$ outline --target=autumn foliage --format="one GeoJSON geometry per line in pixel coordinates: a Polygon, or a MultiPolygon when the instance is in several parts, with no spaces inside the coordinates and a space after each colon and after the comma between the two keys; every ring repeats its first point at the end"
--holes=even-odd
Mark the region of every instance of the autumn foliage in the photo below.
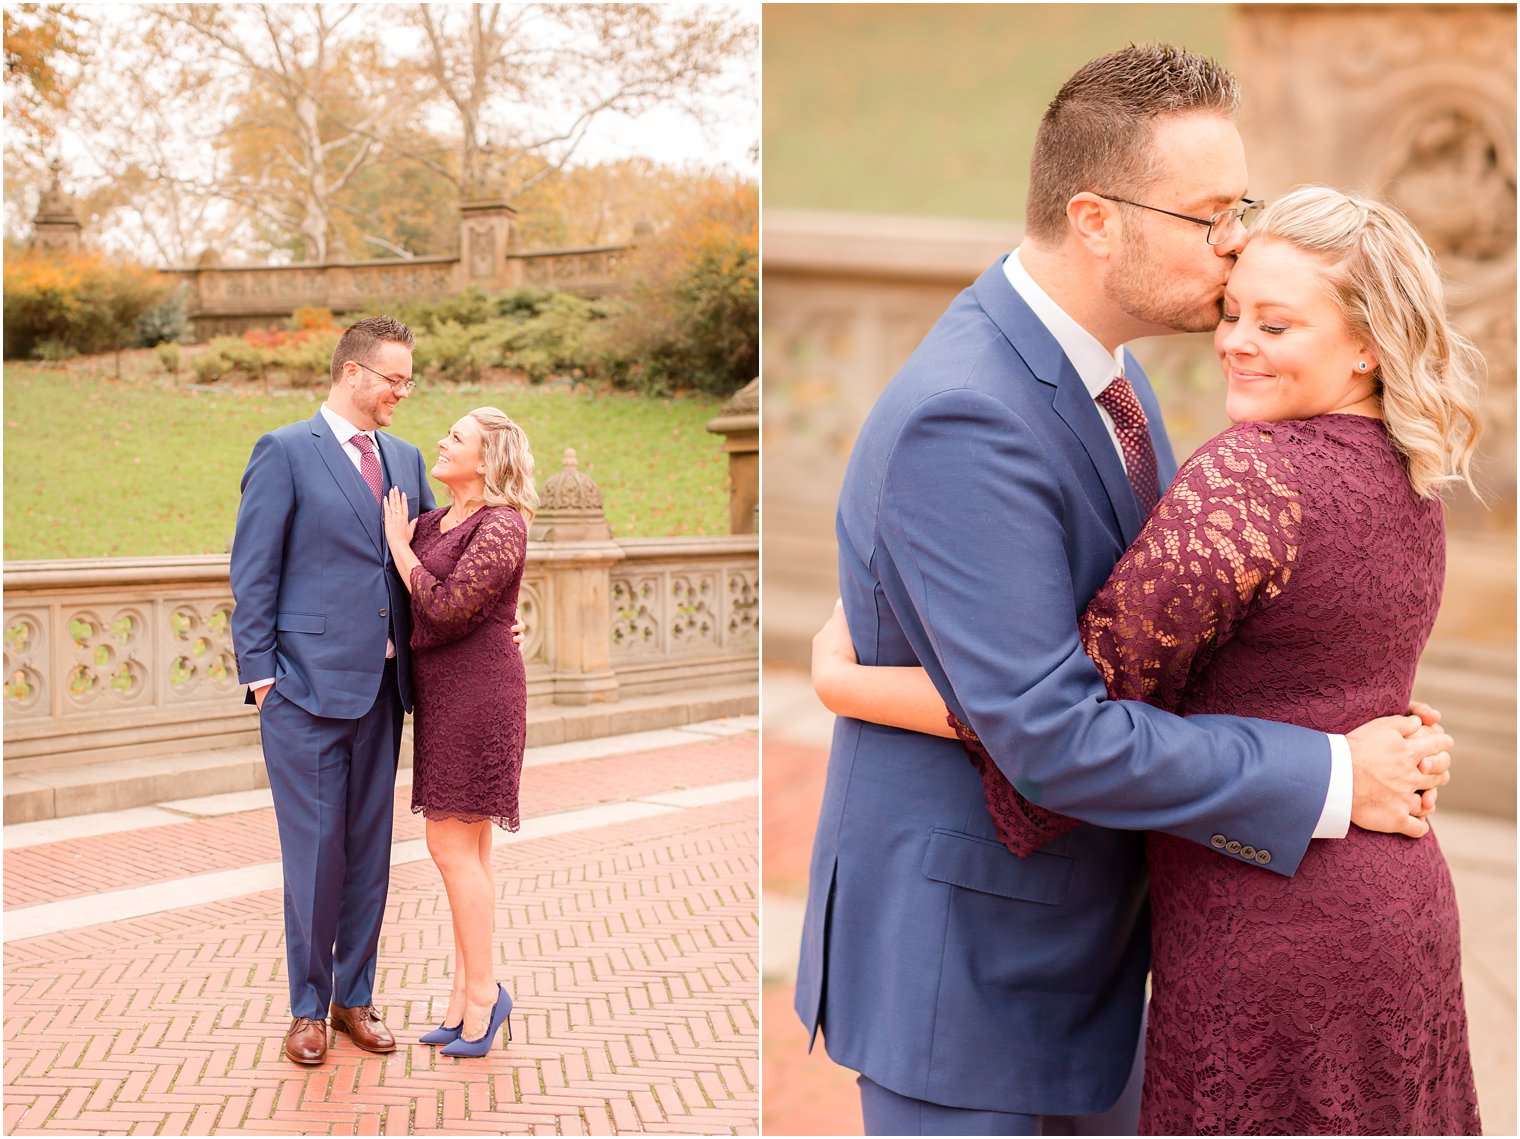
{"type": "Polygon", "coordinates": [[[692,186],[664,229],[638,243],[631,258],[629,295],[601,332],[603,366],[615,383],[655,393],[687,388],[726,396],[753,379],[759,370],[758,189],[750,182],[707,179],[692,186]]]}
{"type": "Polygon", "coordinates": [[[174,285],[162,275],[132,263],[112,261],[96,254],[60,255],[17,254],[4,258],[4,356],[8,358],[110,351],[132,346],[138,338],[138,318],[167,300],[174,285]]]}

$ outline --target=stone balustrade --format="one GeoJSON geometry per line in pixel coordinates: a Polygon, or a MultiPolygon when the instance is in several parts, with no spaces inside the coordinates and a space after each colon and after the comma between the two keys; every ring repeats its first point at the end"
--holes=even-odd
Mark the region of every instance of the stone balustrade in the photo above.
{"type": "Polygon", "coordinates": [[[337,263],[275,266],[181,268],[165,270],[170,277],[183,281],[189,288],[188,306],[198,339],[240,332],[248,328],[286,320],[295,309],[304,306],[325,308],[335,313],[352,312],[399,300],[416,300],[440,297],[464,287],[457,257],[422,257],[337,263]]]}
{"type": "Polygon", "coordinates": [[[164,272],[188,285],[188,307],[197,340],[284,322],[297,307],[321,307],[340,315],[370,310],[399,301],[436,299],[474,285],[488,289],[524,285],[558,289],[588,296],[604,296],[618,291],[628,250],[626,245],[507,252],[498,262],[484,257],[468,263],[456,255],[277,266],[171,268],[164,272]]]}
{"type": "Polygon", "coordinates": [[[532,251],[510,254],[508,271],[515,284],[570,291],[589,296],[603,296],[618,290],[630,247],[625,245],[602,245],[583,247],[532,251]]]}
{"type": "MultiPolygon", "coordinates": [[[[7,563],[4,569],[4,771],[10,775],[117,758],[258,742],[255,710],[243,704],[229,626],[232,607],[227,555],[168,558],[92,559],[7,563]]],[[[530,542],[520,600],[530,704],[570,704],[756,680],[758,644],[758,539],[748,536],[627,539],[587,555],[587,542],[530,542]],[[606,670],[580,668],[587,655],[571,648],[599,641],[606,670]],[[588,592],[604,601],[600,608],[583,605],[588,592]]]]}

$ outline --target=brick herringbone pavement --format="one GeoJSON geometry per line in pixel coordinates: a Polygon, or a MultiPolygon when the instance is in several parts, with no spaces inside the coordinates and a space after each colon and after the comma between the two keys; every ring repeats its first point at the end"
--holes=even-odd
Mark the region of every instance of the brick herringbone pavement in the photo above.
{"type": "MultiPolygon", "coordinates": [[[[13,908],[279,859],[278,837],[272,809],[208,819],[189,819],[173,826],[174,843],[167,843],[158,827],[84,837],[7,852],[4,865],[4,909],[13,908]]],[[[539,815],[685,786],[746,778],[754,775],[752,758],[719,741],[576,761],[573,778],[566,776],[562,765],[527,768],[523,774],[521,799],[539,815]]],[[[408,790],[398,789],[394,823],[396,841],[422,836],[424,823],[410,811],[408,790]]]]}
{"type": "MultiPolygon", "coordinates": [[[[759,1118],[758,799],[747,795],[496,846],[498,976],[514,995],[513,1042],[482,1060],[452,1060],[414,1041],[441,1018],[449,984],[448,911],[436,870],[428,860],[394,865],[376,999],[400,1045],[390,1057],[365,1054],[339,1035],[322,1067],[301,1069],[279,1053],[288,1018],[279,890],[197,904],[187,895],[182,908],[10,942],[5,950],[5,1125],[8,1133],[338,1134],[595,1133],[756,1133],[759,1118]]],[[[268,849],[245,838],[261,824],[249,813],[7,852],[7,892],[17,854],[28,854],[27,897],[58,898],[73,893],[98,859],[108,860],[111,887],[163,880],[172,855],[175,875],[226,866],[225,852],[241,850],[239,865],[268,858],[268,849]],[[97,843],[94,859],[71,852],[71,872],[46,889],[47,847],[97,843]],[[184,849],[185,827],[213,860],[196,862],[184,849]]],[[[523,792],[526,811],[613,802],[755,777],[758,757],[753,733],[721,740],[528,771],[523,792]]]]}

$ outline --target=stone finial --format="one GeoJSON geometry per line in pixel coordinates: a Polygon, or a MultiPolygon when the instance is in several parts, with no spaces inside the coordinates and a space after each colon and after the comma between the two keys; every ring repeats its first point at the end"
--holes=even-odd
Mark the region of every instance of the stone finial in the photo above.
{"type": "Polygon", "coordinates": [[[540,508],[531,527],[530,536],[536,541],[589,541],[611,539],[611,530],[607,523],[599,488],[591,477],[579,469],[575,448],[565,448],[561,469],[545,481],[540,492],[540,508]]]}
{"type": "Polygon", "coordinates": [[[50,184],[42,194],[34,221],[32,247],[45,252],[77,253],[81,245],[82,227],[71,200],[61,187],[61,160],[56,156],[50,164],[52,175],[50,184]]]}
{"type": "Polygon", "coordinates": [[[39,224],[79,224],[77,215],[70,198],[63,190],[61,184],[62,159],[55,157],[49,165],[52,177],[48,186],[41,196],[35,220],[39,224]]]}
{"type": "Polygon", "coordinates": [[[757,436],[759,424],[760,398],[760,381],[757,377],[737,391],[720,409],[717,416],[706,424],[706,430],[733,439],[748,440],[750,436],[757,436]]]}
{"type": "Polygon", "coordinates": [[[563,454],[562,469],[546,480],[541,495],[542,512],[553,510],[603,510],[599,489],[590,476],[579,470],[575,448],[566,448],[563,454]]]}
{"type": "Polygon", "coordinates": [[[737,391],[720,409],[720,416],[758,415],[760,408],[760,378],[756,377],[737,391]]]}

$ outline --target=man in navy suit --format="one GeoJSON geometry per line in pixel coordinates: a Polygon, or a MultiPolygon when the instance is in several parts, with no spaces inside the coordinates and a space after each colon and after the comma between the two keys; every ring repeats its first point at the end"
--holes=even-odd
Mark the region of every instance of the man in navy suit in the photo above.
{"type": "Polygon", "coordinates": [[[1446,781],[1445,734],[1416,735],[1417,717],[1388,717],[1336,738],[1284,724],[1216,716],[1179,718],[1138,703],[1111,701],[1077,634],[1077,617],[1139,531],[1146,511],[1177,471],[1153,391],[1123,342],[1135,337],[1214,328],[1227,275],[1244,240],[1246,160],[1234,123],[1236,80],[1212,62],[1168,46],[1132,47],[1084,65],[1050,104],[1036,140],[1023,244],[957,298],[880,397],[856,441],[836,516],[842,603],[861,663],[925,666],[950,711],[974,729],[1003,771],[1028,798],[1085,823],[1021,859],[998,843],[978,774],[956,742],[844,718],[837,721],[814,852],[796,995],[796,1011],[836,1061],[858,1071],[868,1134],[1133,1133],[1148,944],[1143,829],[1168,831],[1276,873],[1292,875],[1311,837],[1343,837],[1349,824],[1418,836],[1426,829],[1420,792],[1446,781]]]}
{"type": "Polygon", "coordinates": [[[388,887],[394,787],[403,714],[411,709],[409,596],[391,564],[382,528],[381,500],[393,485],[401,488],[415,513],[435,508],[423,458],[417,447],[377,430],[390,424],[396,405],[412,392],[412,332],[389,316],[361,319],[343,333],[332,357],[330,393],[316,416],[265,434],[255,445],[245,472],[231,558],[232,630],[241,681],[259,708],[261,740],[275,805],[284,874],[284,911],[292,1021],[283,1046],[288,1058],[302,1064],[321,1064],[328,1046],[327,1016],[360,1047],[380,1053],[394,1050],[395,1042],[373,1005],[377,947],[388,887]]]}

